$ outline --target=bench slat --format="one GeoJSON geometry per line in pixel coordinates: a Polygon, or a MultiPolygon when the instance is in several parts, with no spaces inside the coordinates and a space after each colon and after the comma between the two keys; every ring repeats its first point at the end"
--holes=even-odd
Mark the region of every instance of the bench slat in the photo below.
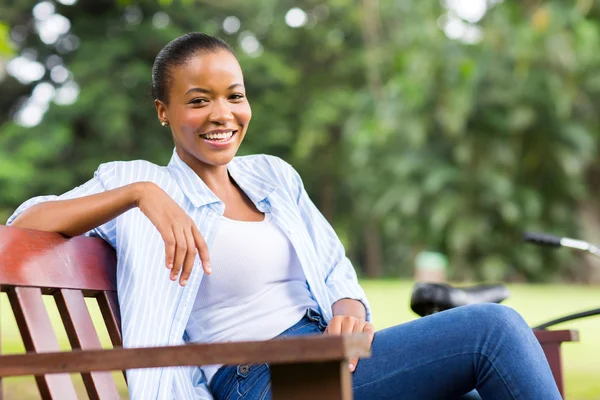
{"type": "MultiPolygon", "coordinates": [[[[114,347],[122,347],[121,324],[120,311],[119,309],[117,293],[110,291],[105,291],[100,293],[97,297],[98,304],[104,320],[109,336],[114,347]]],[[[127,384],[126,371],[123,369],[123,376],[127,384]]]]}
{"type": "Polygon", "coordinates": [[[116,292],[105,292],[100,293],[97,297],[98,304],[106,326],[109,336],[114,347],[122,346],[121,327],[120,312],[116,292]]]}
{"type": "Polygon", "coordinates": [[[125,369],[179,366],[191,366],[217,364],[230,364],[228,365],[263,363],[277,364],[296,363],[316,363],[345,360],[357,357],[367,357],[370,353],[370,343],[367,334],[358,333],[347,336],[311,336],[286,338],[263,341],[196,344],[177,346],[83,351],[75,350],[71,352],[16,355],[0,355],[0,377],[71,372],[105,371],[125,369]]]}
{"type": "MultiPolygon", "coordinates": [[[[102,349],[102,347],[84,298],[80,290],[60,289],[54,296],[66,330],[70,342],[73,349],[94,350],[102,349]]],[[[82,373],[82,377],[88,394],[91,400],[95,400],[113,398],[119,398],[119,394],[114,380],[109,372],[92,372],[90,373],[82,373]]]]}
{"type": "Polygon", "coordinates": [[[66,288],[93,291],[109,290],[116,291],[116,257],[114,249],[101,239],[80,236],[68,239],[56,233],[4,226],[0,225],[0,281],[4,290],[13,286],[20,286],[39,287],[48,292],[47,288],[66,288]]]}
{"type": "MultiPolygon", "coordinates": [[[[55,352],[60,350],[57,339],[44,304],[40,288],[32,288],[18,287],[7,293],[25,346],[27,351],[40,353],[47,352],[55,352]]],[[[78,399],[72,382],[68,374],[48,375],[42,375],[44,370],[39,370],[35,378],[43,399],[78,399]]]]}

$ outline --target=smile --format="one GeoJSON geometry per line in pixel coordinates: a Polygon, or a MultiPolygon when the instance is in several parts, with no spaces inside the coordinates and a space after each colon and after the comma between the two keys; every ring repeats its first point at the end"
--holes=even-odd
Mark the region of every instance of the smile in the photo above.
{"type": "Polygon", "coordinates": [[[226,132],[212,132],[200,135],[202,138],[210,140],[226,140],[232,137],[235,133],[235,131],[228,131],[226,132]]]}
{"type": "Polygon", "coordinates": [[[219,146],[226,145],[232,142],[237,133],[237,130],[228,130],[230,131],[215,132],[215,131],[204,134],[199,135],[204,141],[210,143],[210,144],[219,146]]]}
{"type": "Polygon", "coordinates": [[[215,132],[215,131],[200,135],[203,139],[214,140],[227,140],[231,138],[236,132],[235,130],[230,130],[232,131],[219,132],[215,132]]]}

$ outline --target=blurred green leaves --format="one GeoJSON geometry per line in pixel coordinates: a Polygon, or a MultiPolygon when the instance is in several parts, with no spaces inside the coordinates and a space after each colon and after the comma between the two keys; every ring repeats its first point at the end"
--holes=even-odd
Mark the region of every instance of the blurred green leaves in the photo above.
{"type": "Polygon", "coordinates": [[[5,22],[0,21],[0,55],[5,57],[14,55],[14,50],[11,44],[9,36],[9,27],[5,22]]]}
{"type": "MultiPolygon", "coordinates": [[[[414,254],[424,249],[446,252],[455,278],[552,280],[557,276],[578,277],[576,259],[567,253],[553,253],[519,244],[522,230],[535,230],[584,237],[577,208],[599,209],[595,196],[600,193],[598,156],[600,91],[600,9],[595,2],[502,2],[491,8],[477,25],[483,38],[473,44],[449,39],[441,28],[448,12],[439,2],[378,0],[368,9],[349,0],[331,2],[258,0],[253,2],[165,1],[103,3],[102,8],[90,0],[68,7],[56,6],[72,23],[71,31],[80,40],[78,49],[59,55],[81,89],[74,105],[51,104],[41,124],[29,129],[17,125],[7,117],[0,121],[0,214],[6,214],[23,200],[37,194],[62,192],[85,181],[101,162],[142,158],[164,165],[173,149],[169,132],[159,126],[148,91],[153,58],[168,41],[188,31],[197,30],[221,36],[235,47],[243,69],[254,118],[240,153],[273,153],[291,162],[299,171],[312,198],[338,231],[353,261],[367,274],[411,274],[414,254]],[[307,14],[306,26],[293,29],[284,22],[287,11],[298,6],[307,14]],[[233,15],[242,23],[236,32],[225,32],[222,22],[233,15]],[[244,51],[243,40],[251,35],[261,44],[257,53],[244,51]],[[168,14],[167,25],[156,25],[158,12],[168,14]],[[377,29],[370,30],[373,9],[377,29]],[[128,11],[142,18],[127,19],[128,11]]],[[[16,94],[2,107],[15,111],[33,88],[9,78],[0,83],[0,90],[16,94]]],[[[16,52],[33,49],[41,63],[58,50],[52,45],[45,45],[32,28],[16,52]]],[[[33,19],[29,7],[14,6],[8,26],[25,25],[33,19]]],[[[0,25],[0,46],[8,42],[8,27],[0,25]]]]}

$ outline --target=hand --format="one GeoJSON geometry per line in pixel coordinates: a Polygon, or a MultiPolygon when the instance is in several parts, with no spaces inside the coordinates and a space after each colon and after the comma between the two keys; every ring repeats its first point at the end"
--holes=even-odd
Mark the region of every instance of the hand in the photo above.
{"type": "Polygon", "coordinates": [[[191,273],[196,255],[199,254],[204,272],[209,275],[211,271],[208,249],[205,241],[194,222],[173,199],[156,184],[149,182],[142,182],[137,202],[137,206],[149,219],[158,230],[165,244],[166,266],[171,270],[170,277],[175,282],[181,270],[179,282],[183,287],[186,283],[191,273]]]}
{"type": "MultiPolygon", "coordinates": [[[[339,335],[357,332],[363,332],[368,334],[369,342],[372,343],[375,331],[374,327],[371,323],[353,316],[343,315],[337,315],[331,319],[324,333],[327,335],[339,335]]],[[[353,359],[349,361],[349,367],[351,372],[355,371],[359,359],[353,359]]]]}

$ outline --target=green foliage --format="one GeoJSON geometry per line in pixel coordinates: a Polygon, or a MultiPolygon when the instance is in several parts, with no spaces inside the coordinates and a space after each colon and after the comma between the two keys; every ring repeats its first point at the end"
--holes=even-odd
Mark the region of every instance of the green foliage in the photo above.
{"type": "Polygon", "coordinates": [[[14,50],[10,43],[9,36],[9,27],[4,23],[0,21],[0,56],[11,56],[14,54],[14,50]]]}
{"type": "MultiPolygon", "coordinates": [[[[246,85],[253,110],[253,121],[241,153],[265,152],[286,158],[299,170],[314,201],[334,224],[352,259],[368,274],[410,274],[415,253],[424,249],[443,251],[449,256],[452,272],[457,278],[551,280],[558,276],[577,277],[576,260],[566,253],[552,253],[519,244],[521,231],[534,229],[583,237],[577,210],[583,203],[595,208],[591,195],[596,194],[598,122],[595,110],[600,102],[599,11],[593,2],[547,2],[537,6],[506,1],[493,7],[478,24],[484,35],[480,43],[468,44],[447,38],[438,23],[446,11],[438,2],[383,1],[357,3],[346,0],[326,2],[261,0],[252,2],[162,1],[79,2],[74,6],[56,5],[56,10],[71,21],[71,33],[80,38],[77,50],[59,53],[81,91],[74,105],[51,105],[40,125],[27,129],[12,122],[11,115],[34,86],[20,84],[10,77],[0,83],[0,90],[9,96],[0,102],[0,216],[35,194],[62,192],[87,180],[101,162],[141,158],[163,164],[168,161],[173,146],[169,133],[159,125],[148,92],[153,58],[169,40],[192,29],[219,35],[234,46],[245,72],[246,85]],[[307,11],[307,25],[301,28],[287,27],[284,16],[292,6],[307,11]],[[252,33],[262,45],[257,54],[246,54],[239,44],[252,33]],[[241,29],[233,34],[224,33],[222,23],[227,16],[239,17],[241,29]],[[169,24],[159,28],[153,21],[159,11],[168,14],[169,24]]],[[[33,2],[20,2],[6,9],[7,23],[13,27],[31,23],[33,2]]],[[[34,49],[41,62],[58,51],[54,45],[45,45],[31,28],[18,50],[34,49]]]]}

